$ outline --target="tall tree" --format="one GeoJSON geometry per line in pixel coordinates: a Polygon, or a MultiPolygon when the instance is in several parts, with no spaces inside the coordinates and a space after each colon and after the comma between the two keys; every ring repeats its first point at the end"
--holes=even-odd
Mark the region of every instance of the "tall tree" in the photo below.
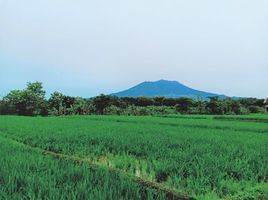
{"type": "Polygon", "coordinates": [[[27,88],[23,90],[14,90],[9,93],[5,98],[4,96],[4,101],[6,101],[8,105],[8,109],[10,113],[11,114],[26,115],[30,116],[39,115],[46,115],[46,108],[45,91],[43,90],[42,83],[38,82],[34,82],[36,83],[27,83],[27,88]]]}

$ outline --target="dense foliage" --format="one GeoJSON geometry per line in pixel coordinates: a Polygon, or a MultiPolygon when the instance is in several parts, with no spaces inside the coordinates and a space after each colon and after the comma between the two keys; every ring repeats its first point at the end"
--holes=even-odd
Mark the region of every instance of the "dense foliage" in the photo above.
{"type": "Polygon", "coordinates": [[[37,115],[67,115],[100,114],[125,115],[148,115],[183,114],[215,114],[219,115],[224,114],[237,114],[260,113],[264,113],[263,103],[263,99],[249,98],[225,98],[211,97],[207,99],[175,98],[155,97],[151,98],[141,97],[134,98],[130,97],[118,97],[106,95],[102,95],[88,99],[77,97],[73,97],[65,95],[59,92],[54,92],[49,99],[45,99],[45,92],[40,82],[36,82],[34,83],[28,83],[26,89],[22,90],[14,90],[12,91],[0,101],[0,114],[8,114],[34,116],[37,115]]]}
{"type": "MultiPolygon", "coordinates": [[[[184,193],[197,199],[207,200],[228,199],[232,200],[253,199],[268,200],[268,137],[267,116],[263,115],[237,116],[179,115],[175,116],[158,117],[148,116],[141,117],[127,116],[94,116],[34,117],[0,116],[0,184],[0,198],[7,199],[41,199],[44,194],[50,199],[84,199],[84,194],[89,199],[140,199],[141,190],[132,179],[121,178],[109,171],[110,168],[121,170],[125,172],[159,184],[164,187],[175,189],[179,193],[184,193]],[[101,164],[103,169],[108,169],[108,171],[87,169],[85,165],[80,166],[69,162],[50,158],[29,149],[24,150],[23,145],[12,145],[14,140],[25,145],[68,155],[74,155],[101,164]]],[[[155,196],[148,196],[141,199],[156,199],[155,196]]]]}

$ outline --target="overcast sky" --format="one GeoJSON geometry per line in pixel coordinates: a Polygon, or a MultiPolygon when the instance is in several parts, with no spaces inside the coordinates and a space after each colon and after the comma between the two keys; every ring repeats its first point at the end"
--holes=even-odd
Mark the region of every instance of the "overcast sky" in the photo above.
{"type": "Polygon", "coordinates": [[[141,82],[161,79],[176,80],[195,89],[235,96],[244,96],[263,97],[268,96],[268,0],[118,0],[0,0],[0,97],[12,89],[22,89],[28,81],[41,80],[49,94],[57,90],[69,95],[88,97],[104,93],[112,93],[129,87],[141,82]]]}

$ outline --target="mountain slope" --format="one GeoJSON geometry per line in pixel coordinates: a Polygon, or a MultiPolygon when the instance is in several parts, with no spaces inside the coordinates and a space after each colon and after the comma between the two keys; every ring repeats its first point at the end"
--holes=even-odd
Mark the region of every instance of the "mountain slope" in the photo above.
{"type": "Polygon", "coordinates": [[[186,86],[176,81],[160,80],[159,81],[151,82],[147,81],[139,84],[129,89],[119,92],[111,94],[111,95],[121,97],[138,97],[142,96],[147,97],[153,97],[160,96],[173,98],[184,97],[196,98],[198,97],[205,98],[213,96],[220,96],[222,97],[224,95],[220,95],[212,93],[196,90],[186,86]]]}

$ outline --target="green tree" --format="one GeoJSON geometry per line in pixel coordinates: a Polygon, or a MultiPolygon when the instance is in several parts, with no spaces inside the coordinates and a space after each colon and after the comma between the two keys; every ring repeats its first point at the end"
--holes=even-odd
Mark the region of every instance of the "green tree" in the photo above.
{"type": "Polygon", "coordinates": [[[49,113],[53,115],[61,115],[65,114],[63,112],[64,109],[63,108],[64,95],[62,93],[58,92],[53,92],[55,93],[52,93],[48,101],[49,109],[49,113]]]}
{"type": "Polygon", "coordinates": [[[231,104],[230,105],[232,114],[241,114],[241,111],[242,107],[240,103],[238,102],[240,101],[235,100],[231,100],[231,104]]]}
{"type": "Polygon", "coordinates": [[[77,98],[69,96],[63,95],[63,94],[59,92],[55,92],[51,94],[51,96],[48,101],[49,106],[49,110],[50,114],[55,115],[64,115],[73,114],[77,114],[77,112],[82,113],[83,113],[80,109],[78,105],[80,102],[80,98],[77,98]]]}
{"type": "Polygon", "coordinates": [[[79,97],[76,97],[74,102],[72,106],[71,105],[72,112],[70,113],[78,115],[82,115],[86,114],[86,102],[83,98],[79,97]]]}
{"type": "Polygon", "coordinates": [[[104,114],[104,110],[105,108],[110,106],[111,104],[111,96],[106,95],[102,94],[101,95],[94,98],[93,99],[93,105],[95,106],[97,114],[104,114]]]}
{"type": "Polygon", "coordinates": [[[185,114],[188,113],[190,113],[190,110],[191,106],[193,103],[192,99],[186,98],[179,98],[178,100],[177,98],[177,103],[175,107],[177,112],[185,114]]]}
{"type": "Polygon", "coordinates": [[[28,81],[26,90],[28,94],[32,93],[34,97],[34,104],[33,102],[35,109],[34,107],[33,115],[46,115],[48,114],[47,107],[47,102],[45,98],[45,93],[46,95],[45,89],[44,91],[42,82],[37,81],[35,82],[29,82],[28,81]]]}
{"type": "Polygon", "coordinates": [[[45,90],[43,90],[43,87],[41,82],[35,81],[37,82],[30,83],[32,82],[28,82],[27,85],[27,90],[32,91],[35,95],[41,99],[44,99],[45,98],[45,94],[46,94],[45,90]]]}
{"type": "Polygon", "coordinates": [[[35,83],[27,83],[27,88],[23,90],[14,90],[9,93],[5,98],[4,96],[4,100],[8,105],[8,112],[11,114],[25,115],[29,116],[42,115],[47,115],[46,108],[45,91],[43,90],[42,83],[38,82],[33,82],[35,83]]]}
{"type": "Polygon", "coordinates": [[[9,114],[8,105],[8,103],[6,101],[2,100],[0,100],[0,115],[2,115],[9,114]]]}
{"type": "Polygon", "coordinates": [[[224,108],[222,103],[220,99],[216,96],[217,97],[209,97],[210,100],[207,105],[208,110],[210,114],[224,114],[224,108]]]}
{"type": "Polygon", "coordinates": [[[193,102],[193,106],[195,107],[196,111],[195,113],[200,114],[206,114],[207,112],[207,108],[206,110],[207,104],[207,100],[206,102],[203,98],[199,97],[193,102]]]}

